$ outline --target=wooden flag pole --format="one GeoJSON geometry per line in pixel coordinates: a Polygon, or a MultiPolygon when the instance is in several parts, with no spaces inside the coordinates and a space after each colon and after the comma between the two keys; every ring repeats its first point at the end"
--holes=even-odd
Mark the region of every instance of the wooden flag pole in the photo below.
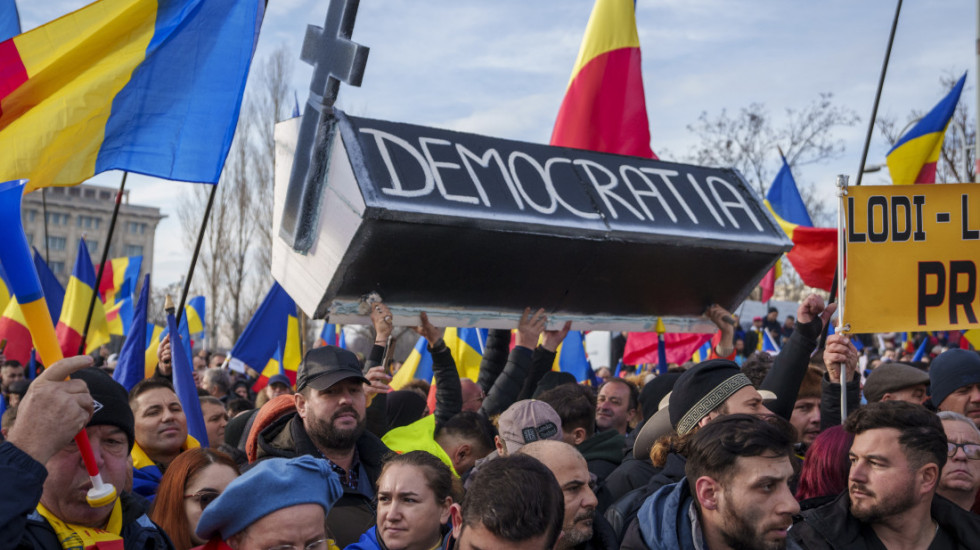
{"type": "Polygon", "coordinates": [[[85,319],[85,323],[78,355],[84,355],[86,351],[87,334],[89,330],[96,300],[98,299],[101,282],[104,272],[105,265],[108,260],[110,245],[122,200],[128,174],[128,172],[124,171],[119,189],[115,198],[115,203],[101,257],[98,267],[94,288],[85,319]]]}

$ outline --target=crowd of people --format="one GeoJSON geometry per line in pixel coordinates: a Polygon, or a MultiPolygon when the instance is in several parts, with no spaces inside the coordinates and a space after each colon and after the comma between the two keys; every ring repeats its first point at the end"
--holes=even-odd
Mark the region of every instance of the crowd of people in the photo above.
{"type": "Polygon", "coordinates": [[[980,353],[958,347],[959,339],[940,340],[918,361],[892,336],[860,350],[848,335],[832,335],[817,349],[835,308],[814,294],[781,325],[775,315],[756,321],[782,341],[779,354],[751,353],[758,331],[731,323],[730,313],[715,305],[706,314],[720,329],[709,359],[696,364],[674,365],[664,374],[641,369],[621,378],[604,369],[599,386],[577,382],[570,374],[552,371],[555,355],[571,325],[548,331],[545,311],[526,311],[515,330],[489,330],[478,380],[461,379],[442,332],[422,313],[417,328],[432,355],[433,384],[419,380],[393,392],[384,358],[393,326],[385,304],[371,306],[376,341],[365,359],[334,345],[308,350],[294,380],[277,374],[254,396],[250,381],[222,367],[222,355],[194,357],[208,446],[189,435],[184,408],[172,385],[169,344],[160,345],[157,372],[127,391],[88,355],[63,359],[26,381],[23,366],[7,360],[0,368],[0,383],[8,408],[3,417],[0,460],[0,549],[280,550],[587,549],[919,549],[970,548],[980,544],[980,353]],[[84,429],[103,481],[114,485],[119,498],[93,508],[85,498],[93,484],[73,438],[84,429]]]}

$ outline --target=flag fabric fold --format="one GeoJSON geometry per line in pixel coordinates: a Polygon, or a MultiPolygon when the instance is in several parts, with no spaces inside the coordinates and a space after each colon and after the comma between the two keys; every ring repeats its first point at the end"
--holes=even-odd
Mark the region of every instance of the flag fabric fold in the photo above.
{"type": "Polygon", "coordinates": [[[174,388],[185,414],[188,434],[199,442],[202,447],[209,447],[207,433],[196,385],[193,376],[193,368],[188,355],[185,351],[185,345],[178,331],[174,314],[168,312],[167,319],[167,325],[170,330],[172,357],[172,375],[174,388]]]}
{"type": "Polygon", "coordinates": [[[239,372],[245,372],[246,366],[261,372],[274,355],[277,342],[287,342],[287,330],[289,316],[296,316],[296,305],[292,298],[277,282],[273,282],[272,286],[230,352],[229,367],[239,372]]]}
{"type": "MultiPolygon", "coordinates": [[[[666,346],[666,358],[668,362],[680,365],[691,359],[695,352],[705,344],[709,342],[709,351],[712,334],[690,333],[669,333],[662,335],[666,346]]],[[[628,335],[624,352],[623,362],[630,365],[658,363],[659,359],[659,338],[657,333],[645,333],[633,332],[628,335]]]]}
{"type": "Polygon", "coordinates": [[[99,287],[100,296],[104,304],[108,306],[113,306],[127,297],[133,298],[135,294],[142,263],[142,256],[114,258],[105,263],[99,287]]]}
{"type": "Polygon", "coordinates": [[[632,0],[596,0],[594,5],[563,101],[560,108],[550,141],[552,145],[657,159],[650,146],[651,141],[643,87],[640,46],[632,0]]]}
{"type": "Polygon", "coordinates": [[[0,0],[0,42],[5,41],[21,33],[20,19],[15,0],[0,0]]]}
{"type": "MultiPolygon", "coordinates": [[[[66,291],[63,305],[56,329],[59,344],[65,357],[72,357],[78,355],[86,322],[86,318],[95,288],[95,271],[84,239],[80,239],[75,264],[66,291]]],[[[85,344],[85,353],[90,353],[110,340],[110,335],[103,306],[100,300],[95,300],[85,344]]]]}
{"type": "Polygon", "coordinates": [[[128,390],[146,377],[145,370],[146,361],[145,354],[146,348],[145,344],[147,333],[147,313],[149,298],[150,276],[148,273],[144,279],[143,286],[136,304],[132,320],[132,328],[124,341],[116,368],[113,374],[113,378],[128,390]]]}
{"type": "Polygon", "coordinates": [[[966,73],[954,85],[951,91],[907,132],[901,137],[887,154],[886,159],[893,184],[900,185],[920,183],[935,183],[936,168],[942,148],[945,132],[953,115],[965,83],[966,73]]]}
{"type": "MultiPolygon", "coordinates": [[[[474,382],[478,380],[480,365],[487,336],[487,329],[447,327],[443,339],[455,362],[460,378],[468,378],[474,382]]],[[[412,351],[395,374],[390,384],[393,389],[397,390],[413,379],[420,379],[433,382],[432,357],[427,348],[427,342],[424,337],[420,337],[412,351]]]]}
{"type": "Polygon", "coordinates": [[[53,323],[56,324],[59,319],[65,295],[65,289],[47,264],[35,248],[34,251],[34,263],[53,323]]]}
{"type": "Polygon", "coordinates": [[[188,331],[191,337],[198,339],[203,339],[205,334],[205,313],[206,301],[204,296],[195,296],[188,301],[182,321],[186,320],[188,331]]]}
{"type": "Polygon", "coordinates": [[[74,185],[106,170],[119,169],[172,180],[217,183],[237,124],[244,87],[265,8],[264,0],[101,0],[0,44],[0,152],[0,179],[29,178],[28,190],[55,185],[74,185]]]}
{"type": "Polygon", "coordinates": [[[553,366],[553,370],[573,374],[579,383],[592,382],[595,377],[585,349],[584,337],[582,331],[570,330],[557,349],[553,366]]]}

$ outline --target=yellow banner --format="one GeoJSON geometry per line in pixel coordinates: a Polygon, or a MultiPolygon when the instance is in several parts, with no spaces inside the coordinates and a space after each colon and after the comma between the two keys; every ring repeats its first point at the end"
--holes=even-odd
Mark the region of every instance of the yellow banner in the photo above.
{"type": "Polygon", "coordinates": [[[851,325],[851,331],[857,333],[902,331],[967,329],[979,327],[980,303],[978,299],[977,264],[980,259],[980,184],[942,184],[934,185],[850,187],[845,202],[847,229],[847,260],[844,322],[851,325]]]}

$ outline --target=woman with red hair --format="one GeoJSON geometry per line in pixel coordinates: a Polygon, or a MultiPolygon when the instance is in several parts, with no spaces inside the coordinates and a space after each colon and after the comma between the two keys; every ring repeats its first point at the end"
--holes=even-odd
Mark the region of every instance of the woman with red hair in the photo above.
{"type": "Polygon", "coordinates": [[[195,536],[195,529],[203,511],[215,498],[222,493],[229,483],[240,475],[238,466],[228,455],[206,448],[196,448],[182,452],[168,467],[161,480],[151,514],[151,519],[166,531],[177,550],[187,550],[207,542],[195,536]]]}
{"type": "Polygon", "coordinates": [[[846,432],[843,427],[838,425],[827,429],[818,435],[807,451],[800,475],[796,496],[804,509],[818,505],[838,495],[847,489],[847,485],[850,466],[849,452],[854,436],[846,432]]]}

